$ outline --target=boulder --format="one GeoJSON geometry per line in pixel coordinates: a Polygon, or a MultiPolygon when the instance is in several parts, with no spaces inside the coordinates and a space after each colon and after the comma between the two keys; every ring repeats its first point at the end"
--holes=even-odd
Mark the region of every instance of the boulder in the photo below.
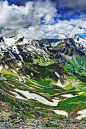
{"type": "Polygon", "coordinates": [[[10,117],[13,121],[13,119],[17,119],[18,116],[20,116],[16,113],[14,113],[14,114],[9,116],[9,119],[10,117]]]}
{"type": "Polygon", "coordinates": [[[20,120],[16,121],[15,120],[15,124],[20,124],[20,120]]]}

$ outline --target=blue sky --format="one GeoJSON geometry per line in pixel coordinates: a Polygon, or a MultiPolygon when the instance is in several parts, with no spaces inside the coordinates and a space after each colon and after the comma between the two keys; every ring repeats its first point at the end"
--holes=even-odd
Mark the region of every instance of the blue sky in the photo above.
{"type": "Polygon", "coordinates": [[[45,38],[65,38],[65,35],[69,34],[70,38],[71,37],[75,34],[77,34],[85,38],[86,38],[86,0],[1,0],[0,3],[0,36],[11,36],[15,35],[20,34],[28,38],[40,39],[45,38]]]}

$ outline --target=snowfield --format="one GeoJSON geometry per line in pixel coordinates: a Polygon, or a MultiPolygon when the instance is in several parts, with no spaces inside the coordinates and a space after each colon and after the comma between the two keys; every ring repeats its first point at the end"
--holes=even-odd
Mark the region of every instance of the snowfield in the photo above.
{"type": "Polygon", "coordinates": [[[61,95],[61,96],[69,98],[71,97],[75,97],[71,94],[65,94],[61,95]]]}
{"type": "Polygon", "coordinates": [[[76,119],[81,120],[81,119],[86,117],[86,109],[79,111],[76,113],[81,115],[79,116],[77,116],[76,119]]]}
{"type": "Polygon", "coordinates": [[[10,91],[11,93],[15,94],[15,97],[19,99],[28,100],[24,98],[17,93],[15,92],[10,91]]]}
{"type": "Polygon", "coordinates": [[[62,100],[59,100],[59,97],[58,100],[52,99],[53,102],[48,101],[48,100],[43,97],[39,95],[34,93],[30,93],[27,91],[20,90],[18,89],[14,89],[14,90],[19,92],[26,96],[28,99],[33,99],[38,101],[46,105],[53,106],[57,106],[59,102],[60,101],[62,100]]]}
{"type": "Polygon", "coordinates": [[[56,114],[60,115],[64,115],[64,116],[68,117],[68,113],[66,111],[60,110],[53,110],[56,114]]]}

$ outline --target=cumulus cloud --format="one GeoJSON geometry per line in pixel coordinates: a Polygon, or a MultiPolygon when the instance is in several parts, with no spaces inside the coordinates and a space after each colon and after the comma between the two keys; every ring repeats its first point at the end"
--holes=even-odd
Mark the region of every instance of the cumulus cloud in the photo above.
{"type": "MultiPolygon", "coordinates": [[[[61,38],[65,38],[65,35],[69,34],[71,36],[78,33],[79,34],[85,33],[85,28],[80,29],[81,23],[80,25],[81,19],[79,23],[79,20],[71,20],[69,21],[59,21],[58,23],[51,25],[42,25],[38,26],[37,24],[37,26],[33,26],[32,28],[32,26],[27,29],[25,28],[19,30],[19,33],[27,37],[31,37],[32,39],[34,36],[35,40],[37,37],[37,39],[46,38],[51,38],[55,36],[56,35],[58,35],[60,39],[61,38]],[[63,33],[65,34],[62,34],[63,33]]],[[[83,23],[84,22],[86,22],[82,20],[82,25],[83,23]]]]}
{"type": "Polygon", "coordinates": [[[3,33],[4,29],[7,30],[11,31],[10,30],[12,29],[16,31],[17,30],[21,27],[27,26],[29,25],[33,25],[40,24],[40,18],[39,20],[36,16],[35,18],[34,12],[33,9],[34,11],[33,4],[35,3],[31,2],[29,2],[29,3],[25,5],[27,6],[19,6],[19,7],[15,5],[9,6],[7,1],[3,2],[0,2],[0,27],[3,27],[4,28],[1,34],[5,34],[3,33]]]}
{"type": "Polygon", "coordinates": [[[41,18],[43,18],[43,22],[46,24],[54,23],[54,18],[57,17],[57,10],[55,6],[56,6],[56,4],[51,2],[48,0],[44,1],[37,1],[35,4],[35,14],[40,17],[39,18],[43,17],[41,18]]]}
{"type": "MultiPolygon", "coordinates": [[[[55,0],[54,2],[47,0],[43,1],[42,0],[38,1],[31,1],[27,2],[24,6],[20,6],[14,5],[9,6],[8,2],[7,1],[1,2],[0,0],[0,36],[11,36],[19,34],[17,33],[21,34],[26,37],[31,38],[39,39],[44,38],[51,38],[57,35],[60,37],[58,38],[63,38],[68,34],[72,35],[77,33],[80,34],[85,33],[86,27],[86,20],[82,18],[80,19],[72,19],[68,21],[66,20],[62,20],[64,21],[59,20],[59,14],[57,14],[58,8],[56,8],[57,4],[57,3],[55,0]],[[83,28],[80,28],[81,27],[83,28]],[[62,34],[63,33],[65,34],[62,34]]],[[[67,6],[69,6],[68,4],[67,6]]],[[[64,1],[65,3],[65,0],[64,1]]]]}
{"type": "MultiPolygon", "coordinates": [[[[46,24],[54,23],[54,17],[58,16],[57,15],[57,11],[55,7],[55,4],[51,5],[53,4],[47,0],[45,2],[41,1],[35,1],[37,2],[31,1],[28,2],[24,5],[26,6],[19,6],[15,5],[9,6],[7,1],[1,2],[0,0],[0,28],[3,28],[1,29],[0,30],[0,35],[2,35],[6,36],[7,32],[10,34],[10,29],[11,30],[14,32],[18,32],[19,29],[25,27],[33,26],[32,27],[38,25],[40,26],[42,21],[45,25],[46,24]]],[[[31,27],[29,29],[30,30],[31,27]]]]}

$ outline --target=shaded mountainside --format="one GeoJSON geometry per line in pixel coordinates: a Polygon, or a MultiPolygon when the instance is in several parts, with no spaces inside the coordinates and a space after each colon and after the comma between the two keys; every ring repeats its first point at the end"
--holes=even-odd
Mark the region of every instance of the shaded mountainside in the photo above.
{"type": "Polygon", "coordinates": [[[51,58],[56,62],[62,66],[70,72],[73,73],[80,72],[78,73],[82,72],[86,72],[86,57],[85,53],[81,50],[77,49],[77,45],[76,47],[74,39],[70,38],[66,38],[68,39],[62,40],[57,44],[58,45],[53,46],[51,50],[50,49],[51,58]]]}
{"type": "Polygon", "coordinates": [[[64,82],[64,76],[69,76],[68,74],[63,67],[59,65],[54,63],[55,64],[51,64],[47,66],[42,66],[35,64],[30,63],[32,62],[22,62],[9,57],[10,56],[5,56],[0,60],[0,64],[1,70],[6,69],[4,70],[19,74],[20,76],[20,74],[25,76],[26,75],[31,75],[31,72],[35,78],[43,78],[43,79],[47,77],[50,78],[51,78],[56,81],[58,81],[59,78],[63,84],[64,82]],[[54,73],[57,72],[58,74],[58,76],[54,73]]]}

